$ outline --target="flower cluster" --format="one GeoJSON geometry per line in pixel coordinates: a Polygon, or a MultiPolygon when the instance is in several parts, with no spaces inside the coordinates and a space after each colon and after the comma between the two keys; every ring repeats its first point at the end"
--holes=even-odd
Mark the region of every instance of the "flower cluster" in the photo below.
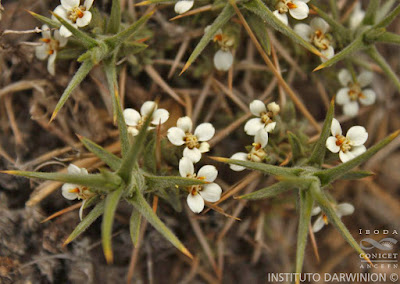
{"type": "Polygon", "coordinates": [[[357,115],[359,108],[359,102],[363,105],[370,105],[374,103],[376,98],[375,92],[371,89],[361,89],[367,86],[372,82],[373,74],[372,72],[366,71],[361,72],[359,76],[354,81],[351,74],[347,69],[342,69],[338,75],[339,80],[343,87],[337,93],[336,97],[336,101],[339,105],[343,105],[343,110],[344,114],[349,116],[353,116],[357,115]]]}
{"type": "MultiPolygon", "coordinates": [[[[250,119],[245,125],[244,129],[247,134],[254,137],[254,142],[252,145],[252,147],[248,153],[240,152],[236,153],[230,157],[233,159],[246,161],[262,162],[266,159],[267,154],[264,148],[268,145],[268,133],[273,131],[276,125],[276,121],[274,121],[274,117],[279,113],[280,109],[279,105],[274,102],[270,103],[266,106],[261,100],[255,100],[250,103],[250,110],[253,115],[257,116],[257,118],[250,119]]],[[[230,168],[235,171],[241,171],[245,169],[245,167],[231,164],[230,168]]]]}
{"type": "Polygon", "coordinates": [[[273,13],[276,17],[286,25],[288,25],[288,20],[287,13],[289,13],[293,18],[298,20],[302,20],[308,17],[309,11],[309,9],[307,3],[311,0],[279,0],[276,5],[276,9],[273,13]]]}
{"type": "Polygon", "coordinates": [[[321,18],[314,18],[310,23],[310,25],[305,24],[301,23],[295,25],[294,30],[299,35],[305,40],[311,43],[319,49],[320,49],[321,53],[325,58],[321,57],[321,61],[324,62],[334,56],[334,49],[332,45],[331,37],[328,33],[330,26],[326,21],[321,18]]]}
{"type": "Polygon", "coordinates": [[[48,62],[47,67],[49,73],[54,76],[55,74],[55,62],[57,55],[58,50],[63,47],[67,44],[68,39],[60,35],[60,32],[57,30],[54,31],[53,36],[48,25],[43,25],[41,29],[42,31],[42,35],[41,42],[43,43],[35,48],[35,54],[38,59],[43,60],[48,58],[48,62]]]}

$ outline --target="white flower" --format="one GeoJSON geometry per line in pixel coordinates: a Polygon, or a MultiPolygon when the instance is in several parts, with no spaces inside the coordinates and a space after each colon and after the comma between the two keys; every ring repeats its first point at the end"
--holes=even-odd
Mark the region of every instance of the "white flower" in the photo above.
{"type": "Polygon", "coordinates": [[[276,125],[276,122],[272,120],[274,116],[277,115],[281,108],[274,102],[270,103],[266,108],[265,104],[259,100],[255,100],[250,103],[250,110],[253,115],[257,116],[257,118],[250,119],[245,125],[244,129],[247,134],[252,136],[256,135],[257,131],[264,128],[264,131],[269,132],[273,131],[276,125]]]}
{"type": "Polygon", "coordinates": [[[366,141],[368,137],[368,133],[367,133],[365,128],[361,126],[354,126],[349,129],[345,138],[342,134],[342,130],[339,123],[336,119],[332,119],[331,132],[332,136],[328,137],[326,141],[326,146],[331,152],[335,153],[339,152],[339,156],[340,160],[344,163],[360,155],[366,151],[366,147],[363,145],[366,141]]]}
{"type": "Polygon", "coordinates": [[[321,52],[327,59],[321,57],[321,61],[324,62],[328,59],[332,58],[334,55],[334,49],[331,45],[331,41],[327,35],[327,33],[329,30],[329,25],[326,21],[321,18],[315,18],[310,22],[310,26],[302,23],[298,24],[294,27],[294,31],[298,34],[305,40],[309,41],[314,45],[321,50],[321,52]]]}
{"type": "Polygon", "coordinates": [[[215,132],[215,128],[209,123],[203,123],[197,126],[193,135],[192,132],[193,124],[191,119],[188,117],[180,117],[177,122],[177,127],[173,127],[168,130],[167,137],[171,143],[177,146],[186,145],[186,146],[183,152],[183,156],[189,158],[193,163],[197,163],[201,158],[201,154],[209,151],[210,145],[205,141],[208,141],[214,136],[215,132]]]}
{"type": "Polygon", "coordinates": [[[196,175],[194,172],[194,166],[191,160],[187,157],[183,157],[179,163],[179,172],[182,177],[191,178],[195,178],[204,181],[209,182],[208,184],[196,185],[188,187],[189,193],[187,197],[187,203],[190,209],[195,213],[200,213],[204,208],[204,200],[211,202],[215,202],[219,200],[221,196],[222,191],[221,187],[217,184],[212,182],[216,179],[218,173],[217,169],[211,165],[206,165],[201,168],[196,175]]]}
{"type": "Polygon", "coordinates": [[[276,6],[277,11],[276,9],[273,13],[276,17],[286,25],[288,25],[288,21],[287,12],[294,18],[298,20],[302,20],[308,17],[309,11],[309,9],[307,3],[311,0],[279,0],[276,6]]]}
{"type": "Polygon", "coordinates": [[[55,74],[55,62],[59,48],[64,47],[67,43],[68,39],[61,36],[58,30],[54,31],[53,37],[49,28],[47,25],[43,25],[41,29],[42,29],[42,38],[41,40],[43,43],[35,48],[35,54],[38,59],[43,60],[48,59],[48,63],[47,68],[49,73],[54,76],[55,74]]]}
{"type": "Polygon", "coordinates": [[[343,110],[344,114],[350,116],[354,116],[358,113],[359,107],[358,101],[364,105],[370,105],[374,103],[376,98],[375,92],[371,89],[361,89],[367,86],[372,82],[373,73],[368,71],[363,71],[357,78],[356,82],[354,82],[349,70],[343,69],[339,72],[338,77],[340,82],[344,88],[341,88],[337,93],[336,97],[336,101],[339,105],[343,105],[343,110]]]}
{"type": "MultiPolygon", "coordinates": [[[[168,120],[169,116],[169,112],[164,109],[157,109],[157,104],[152,101],[147,101],[141,106],[140,113],[132,108],[128,108],[123,111],[125,122],[127,124],[129,133],[134,136],[138,135],[139,131],[140,130],[148,115],[153,111],[152,117],[151,124],[156,126],[164,123],[168,120]]],[[[149,127],[148,130],[154,129],[154,127],[149,127]]]]}
{"type": "MultiPolygon", "coordinates": [[[[327,218],[325,214],[321,213],[321,209],[320,207],[316,207],[312,210],[311,215],[314,216],[320,214],[320,215],[314,223],[313,226],[313,232],[315,233],[321,230],[325,224],[329,224],[327,218]]],[[[334,207],[335,212],[338,217],[341,218],[345,216],[353,214],[354,210],[354,206],[351,204],[347,203],[343,203],[338,205],[333,205],[334,207]]]]}
{"type": "Polygon", "coordinates": [[[365,12],[361,7],[361,2],[357,2],[351,15],[349,19],[349,25],[351,29],[355,29],[356,28],[360,25],[363,20],[365,16],[365,12]]]}
{"type": "Polygon", "coordinates": [[[233,63],[233,56],[231,52],[229,50],[225,51],[221,49],[215,53],[214,58],[214,60],[213,58],[215,68],[220,71],[228,71],[232,65],[233,63]]]}
{"type": "MultiPolygon", "coordinates": [[[[268,133],[262,129],[260,129],[256,134],[254,139],[254,143],[252,144],[252,148],[249,153],[239,152],[231,156],[231,159],[233,159],[245,161],[262,162],[265,158],[267,154],[265,150],[264,149],[268,142],[268,133]]],[[[230,164],[230,168],[235,171],[242,171],[246,168],[238,165],[230,164]]]]}
{"type": "MultiPolygon", "coordinates": [[[[65,183],[62,187],[62,193],[63,197],[69,200],[82,199],[86,199],[92,196],[93,196],[93,194],[87,187],[79,185],[67,183],[65,183]]],[[[71,174],[76,174],[87,175],[88,171],[84,168],[80,168],[73,164],[68,165],[68,173],[71,174]]]]}
{"type": "MultiPolygon", "coordinates": [[[[90,22],[92,18],[92,14],[89,10],[92,5],[94,0],[85,0],[84,4],[80,6],[80,0],[61,0],[61,5],[57,6],[54,11],[55,14],[67,21],[76,28],[81,27],[87,26],[90,22]]],[[[69,37],[73,34],[64,26],[61,26],[60,30],[60,34],[65,37],[69,37]]],[[[56,19],[53,15],[53,19],[56,20],[56,19]]]]}
{"type": "Polygon", "coordinates": [[[181,14],[185,13],[190,10],[193,6],[194,4],[194,0],[180,0],[175,4],[174,9],[177,14],[181,14]]]}

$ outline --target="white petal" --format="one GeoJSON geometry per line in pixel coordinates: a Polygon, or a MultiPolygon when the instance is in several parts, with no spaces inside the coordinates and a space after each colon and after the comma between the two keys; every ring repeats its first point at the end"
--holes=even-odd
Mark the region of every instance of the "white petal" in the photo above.
{"type": "Polygon", "coordinates": [[[342,130],[339,122],[337,119],[333,118],[332,121],[331,129],[331,133],[333,136],[340,135],[342,134],[342,130]]]}
{"type": "Polygon", "coordinates": [[[251,113],[256,116],[260,117],[262,113],[266,113],[267,111],[265,104],[260,100],[255,100],[251,102],[249,106],[251,113]]]}
{"type": "Polygon", "coordinates": [[[174,9],[177,14],[182,14],[188,11],[193,7],[194,1],[195,0],[189,1],[191,0],[180,0],[175,4],[174,9]]]}
{"type": "Polygon", "coordinates": [[[292,2],[297,6],[297,8],[291,9],[289,9],[289,12],[292,17],[298,20],[302,20],[308,17],[309,11],[308,5],[305,3],[301,1],[296,1],[296,0],[292,2]]]}
{"type": "Polygon", "coordinates": [[[276,122],[270,122],[272,123],[268,123],[264,128],[264,131],[268,132],[272,132],[275,128],[276,126],[276,122]]]}
{"type": "Polygon", "coordinates": [[[365,128],[361,126],[352,126],[348,131],[346,135],[346,139],[347,137],[353,144],[351,145],[358,146],[363,145],[366,141],[368,138],[368,134],[365,128]]]}
{"type": "Polygon", "coordinates": [[[132,126],[128,126],[128,133],[133,136],[137,136],[139,133],[139,131],[136,127],[132,126]]]}
{"type": "Polygon", "coordinates": [[[131,108],[128,108],[123,111],[123,113],[124,119],[126,124],[129,126],[137,126],[141,118],[140,113],[135,110],[131,108]]]}
{"type": "Polygon", "coordinates": [[[216,178],[218,174],[218,172],[215,166],[210,165],[206,165],[202,167],[201,167],[197,174],[197,177],[206,179],[204,180],[208,182],[213,182],[216,178]]]}
{"type": "Polygon", "coordinates": [[[326,146],[328,149],[329,150],[334,153],[338,153],[340,151],[340,147],[336,145],[336,141],[337,141],[336,137],[331,136],[327,138],[326,142],[326,146]]]}
{"type": "Polygon", "coordinates": [[[49,56],[48,61],[47,68],[49,73],[54,76],[55,74],[55,62],[57,54],[55,51],[54,53],[49,56]]]}
{"type": "Polygon", "coordinates": [[[86,200],[83,200],[82,204],[79,210],[79,216],[81,222],[83,218],[83,212],[84,206],[86,202],[86,200]]]}
{"type": "Polygon", "coordinates": [[[348,94],[349,92],[349,88],[345,87],[347,88],[342,88],[337,92],[336,99],[336,103],[340,105],[344,105],[350,102],[350,98],[348,94]]]}
{"type": "Polygon", "coordinates": [[[186,147],[183,152],[183,156],[188,158],[194,163],[195,163],[199,162],[201,158],[201,154],[200,150],[196,148],[190,149],[186,147]]]}
{"type": "Polygon", "coordinates": [[[327,33],[330,27],[328,23],[324,20],[321,18],[315,18],[310,22],[310,26],[313,30],[314,31],[320,30],[323,34],[327,33]]]}
{"type": "Polygon", "coordinates": [[[326,58],[321,57],[321,61],[324,62],[325,62],[333,57],[335,53],[334,52],[334,48],[331,46],[330,46],[326,49],[321,51],[321,55],[322,53],[326,58]]]}
{"type": "Polygon", "coordinates": [[[42,31],[41,33],[43,38],[51,39],[49,38],[51,38],[51,34],[50,29],[47,25],[42,25],[41,29],[42,31]]]}
{"type": "Polygon", "coordinates": [[[194,173],[194,166],[191,160],[185,157],[184,157],[180,159],[179,164],[179,170],[181,177],[185,177],[192,176],[194,173]]]}
{"type": "Polygon", "coordinates": [[[311,0],[297,0],[305,3],[307,3],[311,0]]]}
{"type": "MultiPolygon", "coordinates": [[[[231,156],[230,159],[240,160],[244,161],[248,161],[247,156],[249,155],[246,153],[242,152],[238,152],[231,156]]],[[[234,171],[242,171],[246,169],[245,167],[232,164],[230,164],[230,168],[234,171]]]]}
{"type": "MultiPolygon", "coordinates": [[[[60,6],[57,6],[53,12],[55,14],[64,19],[68,20],[68,16],[67,11],[62,5],[58,5],[60,6]]],[[[52,19],[58,22],[57,18],[56,18],[53,14],[52,19]]]]}
{"type": "Polygon", "coordinates": [[[69,164],[68,168],[67,169],[68,173],[71,174],[81,174],[81,168],[80,168],[77,166],[73,164],[69,164]]]}
{"type": "Polygon", "coordinates": [[[182,117],[177,120],[177,127],[178,127],[184,131],[186,133],[191,133],[192,131],[193,124],[191,119],[187,116],[183,117],[182,117]]]}
{"type": "Polygon", "coordinates": [[[349,25],[351,29],[355,29],[356,28],[360,25],[363,20],[365,16],[365,10],[364,12],[361,8],[361,3],[359,2],[357,2],[356,6],[353,11],[353,12],[350,17],[349,25]]]}
{"type": "Polygon", "coordinates": [[[325,223],[323,219],[322,215],[317,218],[317,219],[314,223],[312,228],[314,233],[318,232],[319,231],[324,227],[325,223]]]}
{"type": "Polygon", "coordinates": [[[78,187],[78,185],[66,183],[62,187],[62,193],[63,197],[69,200],[74,200],[78,197],[76,193],[69,192],[72,190],[78,187]]]}
{"type": "Polygon", "coordinates": [[[371,83],[373,79],[373,73],[369,71],[362,71],[360,75],[357,78],[358,83],[359,83],[361,88],[365,87],[371,83]]]}
{"type": "Polygon", "coordinates": [[[187,197],[187,203],[190,209],[195,213],[200,213],[204,208],[204,200],[200,194],[196,194],[196,195],[189,194],[187,197]]]}
{"type": "Polygon", "coordinates": [[[353,205],[349,203],[341,203],[343,204],[339,204],[336,208],[336,212],[339,217],[353,214],[355,209],[353,205]]]}
{"type": "Polygon", "coordinates": [[[173,145],[180,146],[184,144],[185,143],[184,139],[185,135],[185,132],[181,129],[177,127],[171,127],[173,128],[169,128],[167,134],[168,139],[173,145]]]}
{"type": "Polygon", "coordinates": [[[249,135],[254,136],[257,132],[259,130],[263,128],[264,127],[264,123],[262,122],[260,118],[254,118],[247,121],[247,122],[244,127],[245,132],[249,135]]]}
{"type": "Polygon", "coordinates": [[[140,112],[142,116],[146,116],[154,110],[154,111],[157,110],[157,104],[155,102],[151,101],[146,101],[142,106],[140,110],[140,112]]]}
{"type": "Polygon", "coordinates": [[[60,30],[60,35],[67,38],[71,36],[72,34],[65,26],[61,26],[59,32],[60,30]]]}
{"type": "Polygon", "coordinates": [[[83,17],[79,18],[79,17],[77,18],[76,23],[78,27],[82,27],[87,26],[90,22],[92,18],[92,13],[90,11],[86,11],[83,13],[83,17]]]}
{"type": "Polygon", "coordinates": [[[168,120],[169,116],[169,112],[167,110],[163,109],[157,109],[153,114],[153,119],[151,123],[154,125],[157,125],[165,123],[168,120]]]}
{"type": "Polygon", "coordinates": [[[198,125],[195,130],[194,135],[197,136],[198,140],[201,141],[208,141],[213,137],[215,133],[215,129],[211,123],[203,123],[199,125],[198,125]]]}
{"type": "Polygon", "coordinates": [[[215,68],[220,71],[228,71],[232,65],[233,63],[233,56],[231,52],[229,51],[218,50],[215,54],[213,60],[215,68]]]}
{"type": "Polygon", "coordinates": [[[221,187],[217,184],[216,183],[212,183],[210,184],[204,185],[202,189],[199,193],[201,195],[204,200],[211,202],[215,202],[219,200],[221,196],[222,191],[221,187]]]}
{"type": "Polygon", "coordinates": [[[345,105],[343,107],[343,113],[348,116],[353,117],[357,115],[359,108],[358,102],[354,101],[350,101],[352,102],[349,102],[345,105]]]}
{"type": "Polygon", "coordinates": [[[309,42],[311,41],[312,30],[310,26],[306,25],[307,24],[300,23],[295,25],[294,30],[297,34],[305,40],[309,42]]]}
{"type": "Polygon", "coordinates": [[[273,11],[274,16],[276,16],[276,18],[277,18],[283,23],[287,26],[288,26],[288,18],[286,14],[287,13],[281,13],[277,10],[273,11]]]}
{"type": "Polygon", "coordinates": [[[311,216],[313,216],[317,215],[321,212],[321,208],[318,206],[316,207],[314,207],[311,212],[311,216]]]}
{"type": "Polygon", "coordinates": [[[210,147],[209,143],[205,142],[204,142],[200,143],[200,144],[199,148],[198,148],[201,153],[205,153],[210,151],[210,147]]]}
{"type": "Polygon", "coordinates": [[[68,40],[68,38],[66,38],[60,35],[60,34],[59,30],[55,30],[57,31],[54,31],[54,39],[56,39],[59,43],[59,47],[63,47],[67,44],[68,40]]]}
{"type": "Polygon", "coordinates": [[[366,89],[362,91],[363,97],[358,98],[363,105],[370,105],[374,103],[376,98],[376,93],[371,89],[366,89]]]}
{"type": "Polygon", "coordinates": [[[36,57],[40,60],[43,60],[47,58],[49,54],[48,53],[48,48],[47,44],[43,43],[44,44],[35,47],[35,53],[36,57]]]}
{"type": "Polygon", "coordinates": [[[365,151],[366,153],[366,147],[363,145],[359,145],[361,146],[353,146],[351,150],[350,151],[354,157],[356,157],[364,153],[365,151]]]}
{"type": "Polygon", "coordinates": [[[344,163],[351,160],[356,157],[360,155],[366,151],[366,149],[364,145],[360,145],[362,146],[353,146],[351,150],[344,153],[341,151],[339,152],[339,156],[340,160],[344,163]]]}
{"type": "Polygon", "coordinates": [[[339,82],[343,85],[341,86],[347,87],[349,83],[353,81],[351,73],[346,69],[341,69],[339,73],[338,72],[338,76],[339,82]]]}
{"type": "Polygon", "coordinates": [[[87,10],[88,10],[92,7],[94,0],[85,0],[84,5],[86,9],[87,10]]]}
{"type": "Polygon", "coordinates": [[[267,105],[267,109],[273,113],[274,115],[278,114],[280,110],[280,106],[275,102],[272,102],[267,105]]]}
{"type": "Polygon", "coordinates": [[[254,140],[255,143],[257,143],[261,144],[261,147],[264,148],[268,143],[268,132],[263,129],[260,129],[256,134],[254,140]]]}
{"type": "Polygon", "coordinates": [[[61,5],[67,10],[72,10],[74,8],[78,7],[80,3],[80,0],[61,0],[61,5]]]}

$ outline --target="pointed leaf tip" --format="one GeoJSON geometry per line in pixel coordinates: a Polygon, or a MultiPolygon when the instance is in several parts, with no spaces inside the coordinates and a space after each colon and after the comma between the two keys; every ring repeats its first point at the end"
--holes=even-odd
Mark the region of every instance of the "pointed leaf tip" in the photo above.
{"type": "Polygon", "coordinates": [[[221,162],[225,162],[229,159],[228,158],[220,157],[212,156],[207,157],[209,158],[216,161],[221,162]]]}
{"type": "Polygon", "coordinates": [[[108,251],[104,251],[104,253],[107,264],[112,264],[113,262],[113,254],[111,250],[106,250],[108,251]]]}
{"type": "Polygon", "coordinates": [[[393,140],[394,139],[398,136],[399,136],[400,132],[400,129],[392,133],[389,137],[389,139],[393,140]]]}
{"type": "Polygon", "coordinates": [[[179,75],[180,76],[189,68],[191,64],[188,62],[187,62],[183,68],[179,75]]]}
{"type": "Polygon", "coordinates": [[[151,4],[151,1],[145,0],[147,1],[144,1],[134,4],[135,7],[148,5],[151,4]]]}
{"type": "Polygon", "coordinates": [[[187,248],[183,247],[180,251],[185,255],[188,257],[193,260],[193,256],[187,248]]]}
{"type": "Polygon", "coordinates": [[[326,67],[326,66],[323,65],[325,64],[321,64],[315,68],[312,72],[315,72],[320,70],[326,67]]]}

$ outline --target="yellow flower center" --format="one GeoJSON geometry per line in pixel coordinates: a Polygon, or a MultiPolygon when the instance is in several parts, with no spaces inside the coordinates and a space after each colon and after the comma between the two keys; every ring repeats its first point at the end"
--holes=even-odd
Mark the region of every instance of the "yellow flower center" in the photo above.
{"type": "Polygon", "coordinates": [[[262,162],[265,158],[267,154],[265,150],[262,148],[260,143],[252,143],[253,146],[250,152],[247,157],[248,159],[249,160],[255,162],[262,162]]]}
{"type": "Polygon", "coordinates": [[[77,23],[76,22],[78,18],[82,18],[84,15],[85,10],[86,12],[86,7],[84,6],[78,6],[80,7],[76,7],[69,11],[68,11],[67,15],[68,19],[72,21],[73,23],[77,23]]]}
{"type": "Polygon", "coordinates": [[[349,83],[349,89],[348,93],[350,100],[355,101],[359,98],[365,98],[364,93],[363,95],[362,90],[359,84],[357,83],[349,83]]]}
{"type": "Polygon", "coordinates": [[[186,145],[189,149],[198,148],[200,147],[200,142],[199,144],[197,136],[194,135],[190,133],[186,133],[184,140],[186,145]]]}
{"type": "Polygon", "coordinates": [[[311,42],[317,47],[322,50],[324,50],[328,49],[330,45],[330,41],[327,37],[322,31],[318,29],[312,34],[311,38],[311,42]]]}
{"type": "MultiPolygon", "coordinates": [[[[189,193],[194,196],[198,194],[202,189],[202,185],[195,185],[187,187],[189,193]]],[[[189,174],[188,173],[187,178],[191,178],[201,180],[205,180],[205,177],[196,177],[196,176],[195,172],[194,174],[189,174]]]]}
{"type": "Polygon", "coordinates": [[[352,146],[352,142],[348,139],[342,135],[337,135],[335,136],[337,140],[336,141],[336,145],[339,146],[342,152],[345,153],[350,150],[351,150],[352,146]]]}
{"type": "Polygon", "coordinates": [[[279,0],[281,1],[277,3],[276,8],[280,14],[288,13],[289,9],[293,9],[297,8],[297,5],[295,4],[290,0],[279,0]]]}
{"type": "Polygon", "coordinates": [[[90,191],[87,187],[83,186],[78,186],[76,188],[69,190],[70,193],[74,193],[79,197],[77,198],[85,200],[87,199],[95,195],[95,194],[90,191]]]}
{"type": "Polygon", "coordinates": [[[43,38],[39,40],[43,42],[46,44],[47,44],[47,51],[48,55],[50,55],[54,54],[54,52],[59,50],[59,41],[54,39],[44,38],[43,38]]]}
{"type": "Polygon", "coordinates": [[[261,113],[261,120],[265,125],[269,125],[267,124],[274,122],[273,119],[274,114],[273,113],[269,111],[270,112],[265,112],[261,113]]]}

